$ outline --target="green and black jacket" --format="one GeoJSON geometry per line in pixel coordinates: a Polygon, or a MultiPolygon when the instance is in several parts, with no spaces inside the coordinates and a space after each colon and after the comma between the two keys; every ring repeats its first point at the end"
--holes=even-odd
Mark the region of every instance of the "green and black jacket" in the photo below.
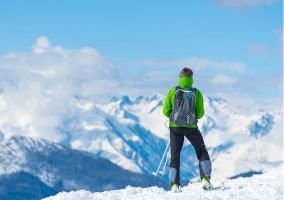
{"type": "MultiPolygon", "coordinates": [[[[173,109],[176,87],[174,87],[170,89],[167,95],[164,103],[163,112],[164,115],[169,118],[173,109]]],[[[204,115],[204,108],[203,97],[200,91],[197,89],[195,93],[196,98],[195,99],[195,110],[197,119],[199,119],[203,117],[204,115]]],[[[191,77],[180,77],[178,81],[179,86],[183,89],[190,89],[192,88],[193,80],[191,77]]],[[[174,122],[170,121],[170,127],[182,127],[175,124],[174,122]]],[[[186,127],[191,128],[197,128],[197,126],[195,125],[184,126],[186,127]]]]}

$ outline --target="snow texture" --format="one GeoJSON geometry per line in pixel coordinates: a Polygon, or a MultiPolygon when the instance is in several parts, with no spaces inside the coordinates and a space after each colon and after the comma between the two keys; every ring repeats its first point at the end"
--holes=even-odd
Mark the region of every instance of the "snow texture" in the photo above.
{"type": "Polygon", "coordinates": [[[89,200],[150,200],[176,200],[193,199],[197,200],[201,199],[212,200],[226,200],[230,199],[239,200],[282,200],[284,196],[283,191],[283,168],[279,170],[259,175],[255,175],[249,178],[225,179],[224,180],[214,184],[215,186],[213,190],[209,191],[205,191],[201,188],[200,183],[192,183],[182,188],[181,193],[173,193],[157,187],[142,188],[128,187],[126,189],[109,191],[98,193],[93,193],[82,190],[74,192],[63,192],[51,197],[43,199],[45,200],[76,200],[80,199],[89,200]]]}

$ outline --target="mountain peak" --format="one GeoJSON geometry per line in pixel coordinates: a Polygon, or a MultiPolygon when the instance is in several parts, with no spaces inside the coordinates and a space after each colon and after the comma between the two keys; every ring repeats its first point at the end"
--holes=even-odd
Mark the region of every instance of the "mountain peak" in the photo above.
{"type": "Polygon", "coordinates": [[[229,102],[225,99],[220,97],[208,97],[208,101],[211,102],[215,102],[220,104],[227,103],[229,102]]]}
{"type": "Polygon", "coordinates": [[[147,102],[155,101],[159,100],[159,101],[163,99],[161,96],[156,94],[157,95],[147,96],[143,96],[141,95],[137,97],[136,98],[134,101],[136,103],[141,103],[143,100],[147,102]]]}
{"type": "Polygon", "coordinates": [[[132,102],[129,96],[125,95],[121,96],[118,96],[120,97],[115,96],[111,98],[111,102],[119,102],[120,105],[131,104],[132,102]]]}
{"type": "Polygon", "coordinates": [[[264,136],[268,134],[272,128],[275,122],[274,123],[274,118],[271,114],[267,113],[266,113],[258,119],[260,120],[254,121],[253,120],[249,126],[250,136],[257,138],[264,136]]]}
{"type": "Polygon", "coordinates": [[[25,152],[36,151],[41,152],[39,151],[44,151],[45,149],[52,150],[50,149],[62,150],[64,147],[62,145],[48,141],[44,139],[40,138],[36,138],[27,137],[19,135],[15,135],[6,139],[6,138],[2,141],[1,145],[6,146],[11,146],[15,150],[17,149],[25,152]]]}
{"type": "Polygon", "coordinates": [[[163,98],[159,95],[145,96],[141,95],[134,98],[134,100],[129,97],[130,96],[125,95],[123,96],[115,96],[111,98],[111,102],[113,102],[117,103],[121,106],[127,105],[140,104],[141,102],[150,103],[155,101],[159,101],[161,105],[162,102],[161,102],[163,98]]]}

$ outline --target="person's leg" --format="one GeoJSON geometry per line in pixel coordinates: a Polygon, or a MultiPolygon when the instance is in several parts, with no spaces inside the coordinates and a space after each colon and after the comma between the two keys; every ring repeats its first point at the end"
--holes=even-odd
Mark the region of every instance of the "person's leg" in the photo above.
{"type": "Polygon", "coordinates": [[[169,173],[169,178],[170,184],[175,184],[180,185],[180,155],[182,148],[184,140],[184,135],[180,133],[180,128],[170,128],[170,139],[171,155],[171,159],[169,173]]]}
{"type": "Polygon", "coordinates": [[[186,131],[185,135],[190,142],[193,146],[195,150],[197,157],[199,161],[200,178],[207,177],[210,179],[211,175],[211,167],[212,169],[211,163],[208,152],[205,145],[203,138],[199,130],[200,129],[188,129],[188,131],[186,131]]]}

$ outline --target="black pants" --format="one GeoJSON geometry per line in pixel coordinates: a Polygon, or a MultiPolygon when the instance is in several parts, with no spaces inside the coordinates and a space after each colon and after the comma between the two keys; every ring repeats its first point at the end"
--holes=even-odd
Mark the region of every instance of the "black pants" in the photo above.
{"type": "Polygon", "coordinates": [[[182,148],[184,140],[184,136],[186,137],[193,146],[195,150],[197,157],[199,161],[199,167],[200,175],[201,179],[205,176],[210,178],[211,174],[211,164],[209,156],[205,146],[203,138],[198,128],[189,128],[171,127],[170,130],[170,138],[171,156],[170,169],[169,174],[170,184],[171,184],[175,183],[179,185],[180,183],[180,155],[182,148]]]}

